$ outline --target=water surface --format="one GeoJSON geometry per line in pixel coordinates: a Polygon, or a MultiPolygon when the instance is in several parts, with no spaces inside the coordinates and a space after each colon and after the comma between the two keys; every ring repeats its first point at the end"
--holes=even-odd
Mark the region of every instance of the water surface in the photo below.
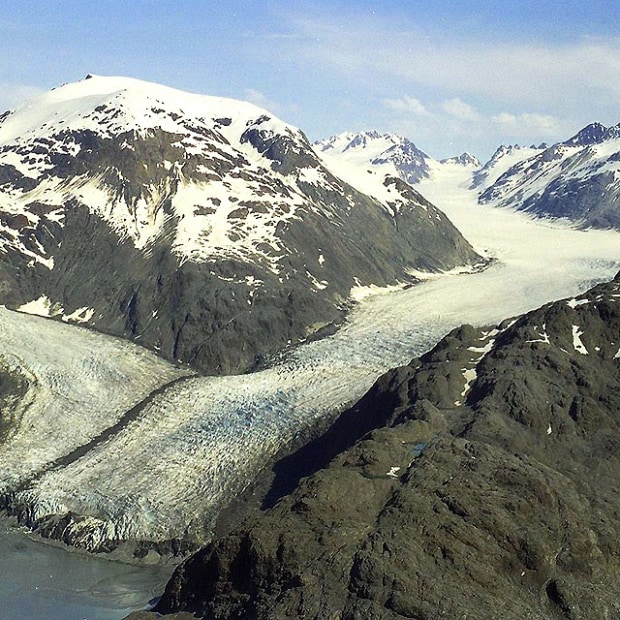
{"type": "Polygon", "coordinates": [[[144,608],[156,597],[160,595],[173,568],[149,567],[137,567],[85,556],[31,539],[21,532],[0,525],[0,618],[8,620],[120,620],[133,610],[144,608]]]}

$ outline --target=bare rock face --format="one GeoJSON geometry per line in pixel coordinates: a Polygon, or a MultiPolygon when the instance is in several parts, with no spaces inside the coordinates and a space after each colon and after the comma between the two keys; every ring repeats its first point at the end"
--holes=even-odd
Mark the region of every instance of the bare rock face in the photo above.
{"type": "MultiPolygon", "coordinates": [[[[361,619],[510,618],[595,620],[619,615],[618,580],[620,573],[620,495],[617,482],[620,472],[620,279],[599,286],[576,299],[556,302],[493,329],[459,328],[420,359],[385,375],[356,409],[371,431],[299,484],[293,493],[181,564],[170,582],[156,611],[181,619],[187,612],[204,619],[331,618],[361,619]]],[[[351,436],[330,438],[345,445],[351,436]]]]}

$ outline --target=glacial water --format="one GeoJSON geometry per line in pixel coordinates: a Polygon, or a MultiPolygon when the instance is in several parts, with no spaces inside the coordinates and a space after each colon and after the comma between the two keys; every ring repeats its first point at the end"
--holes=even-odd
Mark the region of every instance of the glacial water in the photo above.
{"type": "Polygon", "coordinates": [[[120,620],[133,610],[144,608],[161,593],[172,569],[157,567],[137,567],[84,556],[31,539],[21,532],[7,527],[0,527],[0,619],[5,620],[120,620]]]}

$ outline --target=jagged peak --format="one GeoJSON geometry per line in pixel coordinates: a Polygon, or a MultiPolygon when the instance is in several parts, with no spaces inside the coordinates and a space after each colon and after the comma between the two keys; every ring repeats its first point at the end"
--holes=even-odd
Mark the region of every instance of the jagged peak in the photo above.
{"type": "Polygon", "coordinates": [[[598,143],[604,141],[608,136],[609,128],[598,122],[595,122],[588,125],[581,130],[563,144],[573,146],[586,146],[598,143]]]}
{"type": "Polygon", "coordinates": [[[414,142],[402,135],[393,133],[384,133],[374,130],[367,130],[360,132],[344,132],[316,142],[313,144],[321,151],[337,151],[343,153],[346,151],[371,147],[379,149],[384,152],[390,149],[398,148],[402,148],[416,152],[427,159],[429,156],[416,146],[414,142]]]}
{"type": "Polygon", "coordinates": [[[506,144],[501,144],[496,150],[492,156],[491,159],[502,156],[506,154],[510,154],[522,149],[525,148],[524,146],[517,144],[510,145],[512,144],[504,145],[506,144]]]}
{"type": "Polygon", "coordinates": [[[468,152],[465,152],[460,155],[440,160],[440,163],[445,164],[450,164],[448,163],[456,164],[464,166],[470,166],[479,167],[482,165],[478,158],[468,152]]]}

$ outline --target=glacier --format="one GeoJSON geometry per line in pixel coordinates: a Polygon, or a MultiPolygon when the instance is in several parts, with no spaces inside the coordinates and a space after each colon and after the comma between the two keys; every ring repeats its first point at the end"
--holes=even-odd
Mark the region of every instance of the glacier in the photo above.
{"type": "MultiPolygon", "coordinates": [[[[486,269],[426,275],[417,285],[362,292],[341,328],[329,337],[292,347],[264,369],[251,374],[231,376],[183,376],[183,369],[161,368],[148,386],[138,414],[80,455],[51,467],[42,466],[46,459],[27,464],[10,442],[1,448],[0,457],[6,465],[0,483],[6,486],[25,468],[31,477],[14,489],[13,502],[27,512],[29,522],[35,525],[54,515],[82,515],[68,523],[63,535],[74,544],[93,551],[130,540],[158,541],[184,537],[199,543],[209,539],[216,516],[232,496],[250,485],[256,473],[286,445],[295,445],[315,428],[361,397],[381,373],[426,351],[450,330],[460,324],[491,325],[554,300],[572,296],[614,276],[620,267],[620,233],[612,231],[578,230],[560,222],[536,219],[519,212],[478,204],[476,191],[471,188],[471,170],[456,163],[431,164],[431,175],[416,187],[446,213],[480,253],[492,261],[486,269]]],[[[96,429],[90,416],[76,415],[82,406],[106,400],[124,371],[135,381],[138,374],[124,369],[113,372],[91,385],[90,393],[75,392],[73,407],[59,404],[49,425],[42,419],[32,419],[27,441],[33,455],[69,446],[49,439],[75,424],[87,439],[122,418],[121,407],[104,408],[102,419],[96,429]]],[[[57,346],[57,323],[31,316],[28,320],[50,326],[49,347],[57,346]]],[[[51,372],[31,356],[24,364],[32,374],[51,372]]],[[[4,310],[0,315],[0,329],[23,318],[4,310]]],[[[45,343],[38,343],[37,351],[45,350],[45,343]]],[[[65,324],[67,330],[81,330],[65,324]]]]}

